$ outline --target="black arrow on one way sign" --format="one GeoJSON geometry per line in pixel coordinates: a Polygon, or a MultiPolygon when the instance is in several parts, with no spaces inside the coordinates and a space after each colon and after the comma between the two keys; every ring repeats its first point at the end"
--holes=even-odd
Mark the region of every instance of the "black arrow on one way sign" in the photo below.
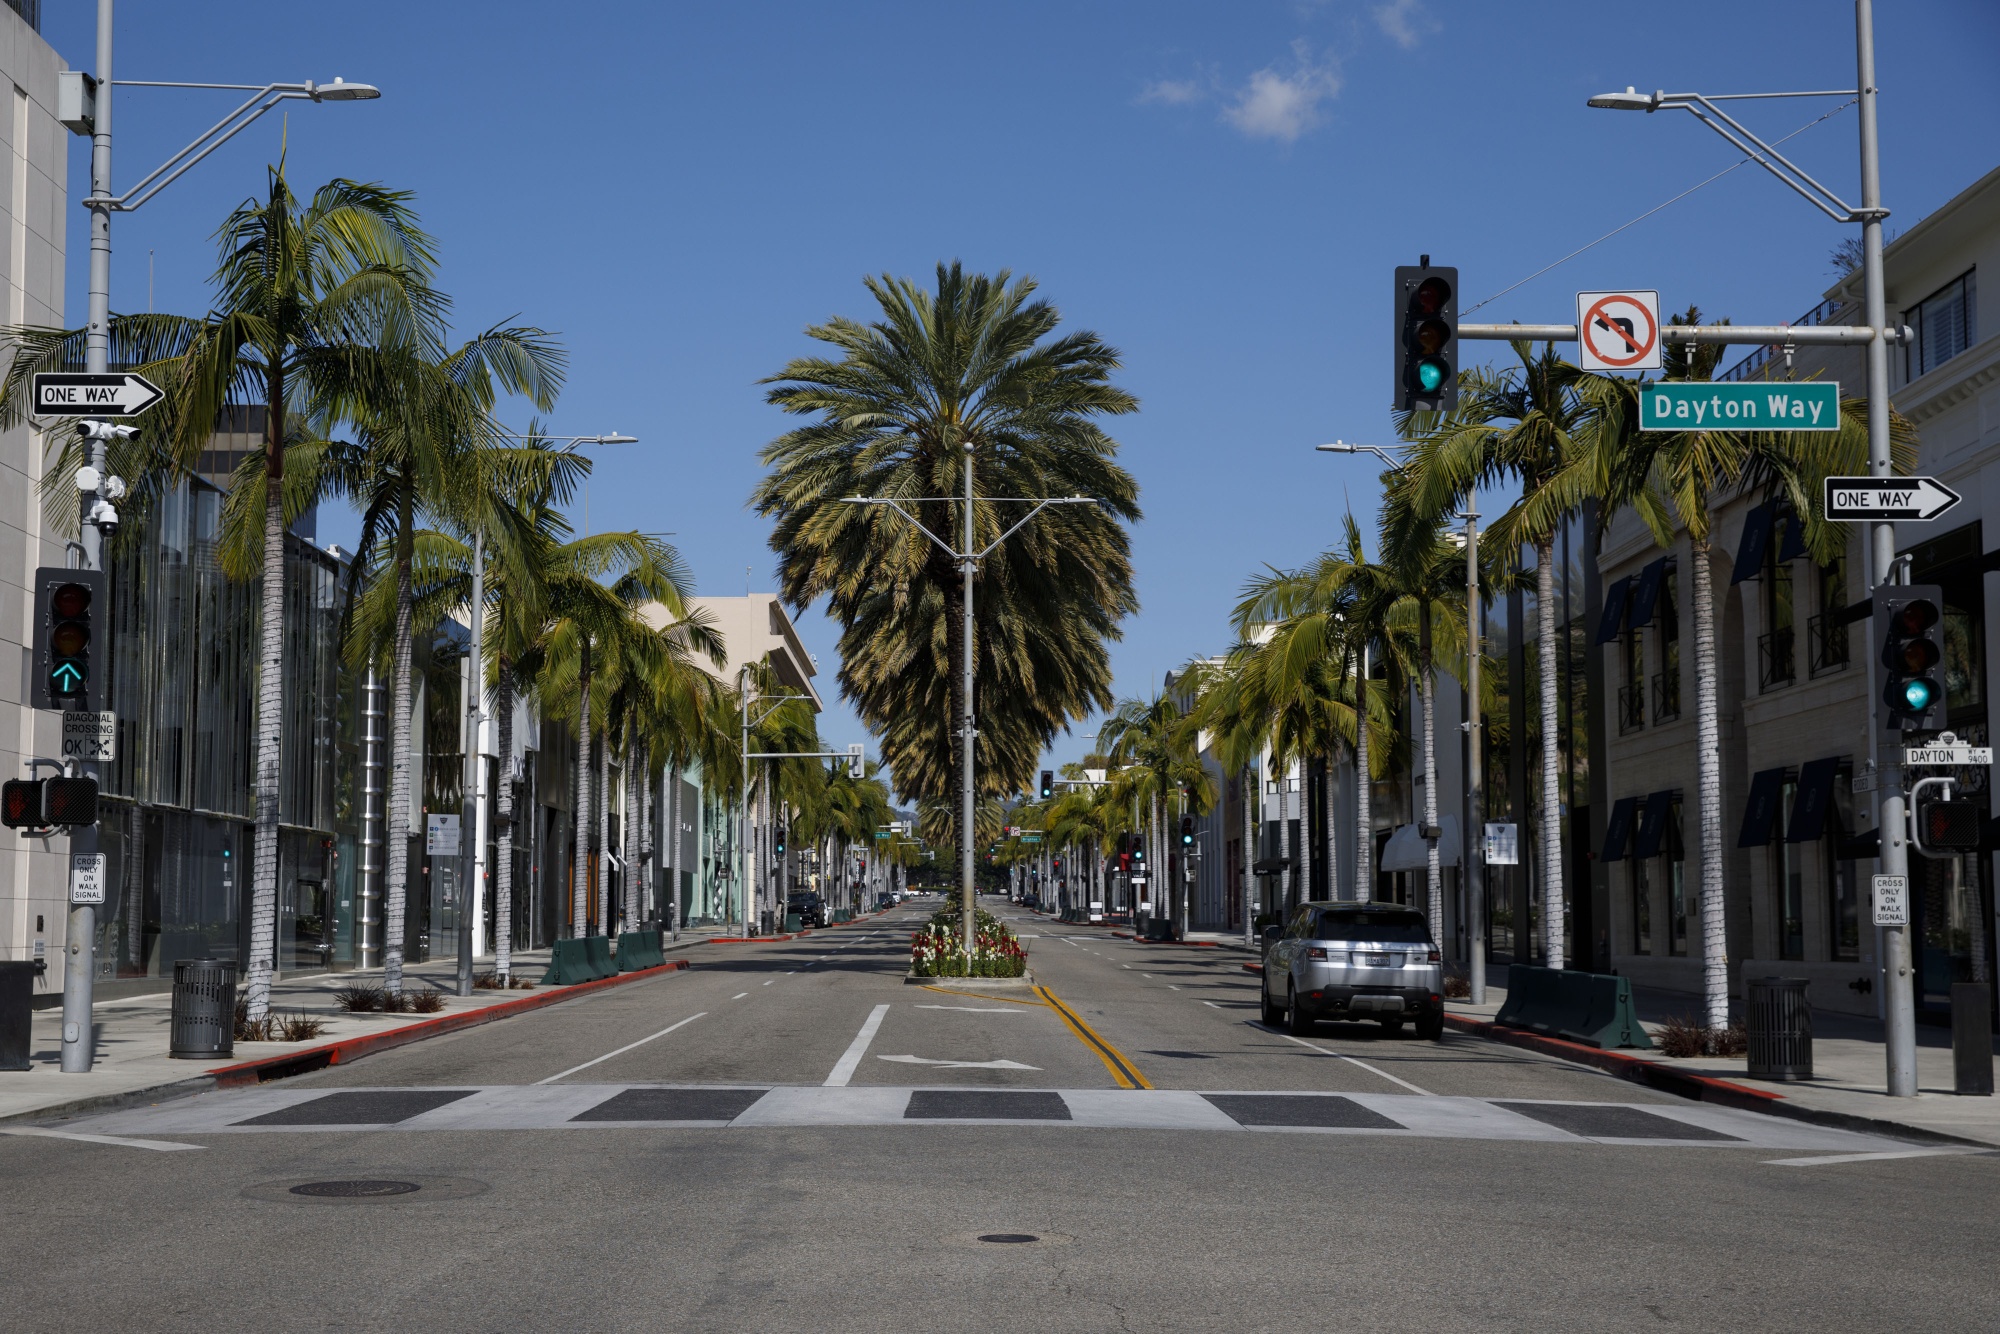
{"type": "Polygon", "coordinates": [[[1853,521],[1882,520],[1926,521],[1938,517],[1959,503],[1962,496],[1934,478],[1924,477],[1834,477],[1825,479],[1824,508],[1828,519],[1853,521]]]}

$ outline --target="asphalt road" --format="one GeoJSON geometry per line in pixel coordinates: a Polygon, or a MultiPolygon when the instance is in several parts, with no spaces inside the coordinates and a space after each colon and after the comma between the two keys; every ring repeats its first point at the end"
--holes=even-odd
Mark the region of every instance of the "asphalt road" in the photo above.
{"type": "Polygon", "coordinates": [[[1051,996],[904,984],[909,911],[784,942],[698,949],[693,967],[282,1083],[60,1124],[110,1141],[0,1135],[0,1177],[17,1222],[0,1257],[21,1329],[300,1330],[921,1330],[1796,1329],[1992,1329],[2000,1300],[1994,1157],[1904,1154],[1908,1147],[1685,1102],[1537,1055],[1454,1035],[1434,1044],[1365,1027],[1325,1026],[1303,1043],[1257,1024],[1256,983],[1234,951],[1147,946],[1030,917],[1014,921],[1051,996]],[[358,1199],[298,1196],[290,1186],[329,1179],[404,1182],[420,1189],[358,1199]]]}

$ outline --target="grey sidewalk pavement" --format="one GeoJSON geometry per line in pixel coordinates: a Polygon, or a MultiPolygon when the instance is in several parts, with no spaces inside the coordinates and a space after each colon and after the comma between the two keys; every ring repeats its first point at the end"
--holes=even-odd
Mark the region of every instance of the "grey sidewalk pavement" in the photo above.
{"type": "MultiPolygon", "coordinates": [[[[1729,1081],[1774,1094],[1797,1107],[1818,1113],[1861,1118],[1877,1123],[1889,1134],[1899,1128],[1963,1139],[2000,1147],[2000,1097],[1954,1095],[1950,1030],[1921,1024],[1917,1028],[1918,1097],[1895,1099],[1887,1093],[1885,1048],[1882,1021],[1815,1009],[1813,1013],[1813,1080],[1783,1083],[1749,1078],[1746,1057],[1672,1058],[1656,1050],[1625,1053],[1671,1068],[1729,1081]]],[[[1634,998],[1643,1026],[1655,1034],[1668,1018],[1698,1016],[1702,998],[1689,993],[1634,987],[1634,998]]],[[[1505,1001],[1505,989],[1489,985],[1486,1004],[1476,1007],[1462,1001],[1447,1002],[1450,1013],[1489,1021],[1505,1001]]]]}
{"type": "MultiPolygon", "coordinates": [[[[303,1013],[325,1021],[324,1034],[302,1042],[236,1042],[233,1056],[219,1060],[176,1059],[169,1055],[170,991],[101,1001],[93,1007],[97,1036],[96,1060],[88,1074],[63,1074],[59,1068],[61,1010],[36,1010],[32,1017],[30,1071],[0,1072],[0,1122],[55,1112],[78,1103],[137,1096],[203,1078],[224,1066],[282,1056],[325,1043],[388,1031],[467,1010],[480,1009],[535,993],[525,990],[476,990],[470,998],[456,996],[456,960],[443,959],[405,966],[406,990],[434,989],[444,993],[444,1010],[431,1014],[348,1013],[337,1006],[333,993],[348,986],[380,984],[381,969],[316,974],[280,980],[273,988],[272,1011],[278,1014],[303,1013]]],[[[515,951],[512,971],[516,977],[537,981],[548,965],[549,950],[515,951]]],[[[703,944],[722,928],[689,928],[663,946],[669,956],[703,944]]],[[[490,971],[494,962],[489,955],[476,961],[476,971],[490,971]]]]}

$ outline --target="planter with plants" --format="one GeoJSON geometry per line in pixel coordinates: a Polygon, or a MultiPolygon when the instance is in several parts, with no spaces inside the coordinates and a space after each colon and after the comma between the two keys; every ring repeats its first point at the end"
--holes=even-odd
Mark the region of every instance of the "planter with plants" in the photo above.
{"type": "Polygon", "coordinates": [[[911,966],[905,980],[914,983],[946,982],[1022,989],[1034,985],[1027,968],[1026,950],[1015,935],[988,912],[975,909],[973,950],[968,954],[964,946],[963,915],[955,906],[935,914],[925,926],[911,937],[911,966]]]}

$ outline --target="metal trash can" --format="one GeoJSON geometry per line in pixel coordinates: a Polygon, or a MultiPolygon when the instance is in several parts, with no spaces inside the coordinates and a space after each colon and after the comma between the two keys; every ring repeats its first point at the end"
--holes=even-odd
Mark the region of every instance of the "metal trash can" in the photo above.
{"type": "Polygon", "coordinates": [[[232,961],[206,959],[175,961],[170,1030],[170,1057],[189,1059],[209,1059],[233,1054],[236,994],[236,964],[232,961]]]}
{"type": "Polygon", "coordinates": [[[1782,1082],[1804,1081],[1813,1078],[1811,1017],[1807,998],[1808,980],[1769,977],[1747,981],[1746,1020],[1749,1077],[1782,1082]]]}
{"type": "Polygon", "coordinates": [[[25,1071],[32,1068],[31,1049],[32,1001],[37,968],[33,960],[0,961],[0,1071],[25,1071]]]}

